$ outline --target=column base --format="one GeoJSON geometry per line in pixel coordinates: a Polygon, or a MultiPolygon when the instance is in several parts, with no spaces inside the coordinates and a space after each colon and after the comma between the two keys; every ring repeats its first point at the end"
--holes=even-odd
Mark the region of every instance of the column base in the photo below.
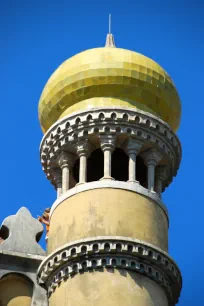
{"type": "Polygon", "coordinates": [[[126,182],[131,183],[135,183],[140,185],[140,182],[136,180],[129,180],[126,182]]]}
{"type": "Polygon", "coordinates": [[[85,182],[79,182],[74,186],[78,186],[86,183],[88,182],[83,181],[85,182]]]}
{"type": "Polygon", "coordinates": [[[103,180],[116,180],[110,176],[105,176],[101,178],[100,181],[103,180]]]}

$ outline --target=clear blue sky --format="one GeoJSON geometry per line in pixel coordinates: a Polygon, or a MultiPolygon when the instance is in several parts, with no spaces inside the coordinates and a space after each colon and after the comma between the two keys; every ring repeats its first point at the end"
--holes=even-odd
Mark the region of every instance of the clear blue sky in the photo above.
{"type": "Polygon", "coordinates": [[[42,136],[38,120],[37,108],[39,97],[44,86],[51,73],[66,59],[83,50],[104,45],[108,26],[108,13],[112,13],[112,29],[117,46],[134,50],[152,58],[164,67],[173,79],[178,89],[182,102],[182,121],[178,133],[183,149],[183,158],[179,172],[173,183],[164,194],[163,199],[169,210],[170,218],[169,241],[170,253],[180,266],[183,276],[184,284],[179,306],[199,306],[204,305],[203,293],[204,289],[203,280],[204,270],[203,257],[204,251],[203,224],[204,204],[202,191],[204,187],[203,180],[203,125],[204,119],[203,114],[204,110],[203,95],[204,83],[203,78],[204,64],[203,60],[204,52],[204,2],[196,0],[140,1],[132,0],[120,1],[60,1],[44,0],[22,1],[0,0],[0,35],[1,39],[0,60],[1,73],[0,126],[1,141],[0,146],[1,172],[0,179],[1,185],[1,206],[0,223],[7,216],[15,213],[22,206],[27,206],[35,217],[46,207],[51,205],[55,198],[55,192],[42,171],[39,158],[39,146],[42,136]]]}

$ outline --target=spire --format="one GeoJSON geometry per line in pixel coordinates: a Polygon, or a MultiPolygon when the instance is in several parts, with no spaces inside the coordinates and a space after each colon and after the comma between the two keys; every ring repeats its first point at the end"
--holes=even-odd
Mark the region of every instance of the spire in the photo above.
{"type": "Polygon", "coordinates": [[[109,14],[109,34],[111,34],[111,14],[109,14]]]}
{"type": "Polygon", "coordinates": [[[116,47],[114,39],[114,37],[111,32],[111,14],[109,14],[109,33],[107,35],[106,39],[106,43],[105,47],[116,47]]]}

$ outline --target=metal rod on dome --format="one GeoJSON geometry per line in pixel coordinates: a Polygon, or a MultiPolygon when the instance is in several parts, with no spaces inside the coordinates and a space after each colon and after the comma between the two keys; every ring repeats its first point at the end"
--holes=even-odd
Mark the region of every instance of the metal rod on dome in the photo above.
{"type": "Polygon", "coordinates": [[[111,34],[111,14],[109,14],[109,34],[111,34]]]}
{"type": "Polygon", "coordinates": [[[106,39],[106,43],[105,47],[116,47],[115,45],[114,38],[111,32],[111,14],[109,14],[109,33],[107,35],[106,39]]]}

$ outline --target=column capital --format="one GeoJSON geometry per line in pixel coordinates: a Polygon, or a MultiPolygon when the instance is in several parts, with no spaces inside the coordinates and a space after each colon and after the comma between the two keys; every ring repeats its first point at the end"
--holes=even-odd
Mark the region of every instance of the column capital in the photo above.
{"type": "Polygon", "coordinates": [[[68,152],[62,151],[59,156],[57,160],[57,162],[61,169],[64,169],[62,168],[66,167],[70,168],[71,164],[72,164],[74,159],[73,160],[73,156],[72,154],[68,152]]]}
{"type": "Polygon", "coordinates": [[[142,153],[141,155],[144,160],[145,163],[148,167],[148,165],[152,165],[157,166],[157,165],[160,161],[162,158],[162,154],[155,149],[157,148],[153,148],[149,150],[142,153]]]}
{"type": "Polygon", "coordinates": [[[113,135],[101,135],[100,138],[101,143],[101,147],[102,151],[106,151],[107,150],[112,152],[115,148],[116,137],[113,135]]]}
{"type": "Polygon", "coordinates": [[[89,146],[88,139],[83,140],[79,141],[78,141],[76,145],[76,147],[77,153],[79,157],[82,156],[88,156],[90,152],[90,148],[89,146]]]}
{"type": "Polygon", "coordinates": [[[141,149],[143,145],[143,143],[137,139],[131,137],[131,138],[128,139],[128,142],[126,146],[126,150],[128,154],[135,153],[137,155],[141,149]]]}

